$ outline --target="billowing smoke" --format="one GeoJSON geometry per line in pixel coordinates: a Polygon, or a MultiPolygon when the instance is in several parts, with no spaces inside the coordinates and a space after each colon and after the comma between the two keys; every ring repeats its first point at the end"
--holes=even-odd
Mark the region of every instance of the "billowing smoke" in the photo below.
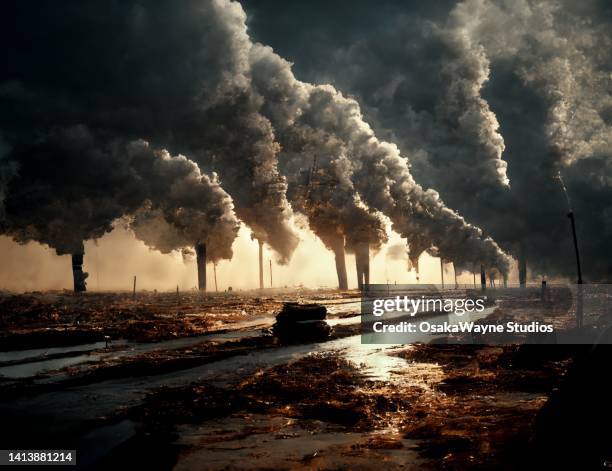
{"type": "Polygon", "coordinates": [[[17,174],[8,182],[3,232],[24,243],[33,239],[54,248],[58,254],[82,253],[83,241],[98,238],[112,229],[115,220],[146,205],[163,215],[167,222],[192,244],[199,240],[215,239],[219,257],[231,258],[231,245],[236,236],[238,224],[230,197],[220,187],[217,182],[202,174],[196,164],[181,156],[171,157],[167,151],[153,149],[146,141],[109,141],[92,133],[84,125],[53,131],[33,142],[17,145],[7,159],[17,170],[17,174]]]}
{"type": "MultiPolygon", "coordinates": [[[[605,117],[612,101],[612,78],[610,74],[610,18],[601,2],[590,1],[578,7],[572,2],[528,2],[519,0],[499,5],[479,5],[484,19],[483,24],[473,32],[474,39],[484,44],[498,71],[498,82],[493,85],[491,95],[501,117],[509,123],[505,136],[509,145],[506,159],[517,168],[511,175],[513,185],[514,215],[520,222],[511,231],[521,228],[517,238],[526,253],[527,263],[533,274],[555,275],[561,274],[576,278],[569,222],[565,216],[570,208],[560,176],[567,181],[567,190],[577,217],[579,238],[587,280],[610,279],[611,192],[612,130],[605,117]],[[502,31],[501,36],[494,33],[496,29],[502,31]]],[[[511,240],[510,234],[501,234],[500,239],[511,240]]]]}
{"type": "Polygon", "coordinates": [[[280,156],[281,169],[290,181],[289,194],[293,207],[308,216],[310,227],[330,250],[337,250],[339,237],[350,252],[356,243],[367,243],[374,251],[378,250],[388,239],[381,215],[367,208],[361,201],[351,180],[347,178],[351,163],[343,152],[344,144],[329,134],[315,128],[293,126],[285,129],[281,136],[283,151],[280,156]]]}
{"type": "MultiPolygon", "coordinates": [[[[359,100],[364,114],[378,135],[398,144],[402,154],[411,156],[412,170],[418,181],[439,191],[445,201],[481,227],[505,249],[517,257],[523,247],[531,273],[576,277],[567,204],[557,177],[559,171],[564,178],[576,218],[586,280],[609,280],[612,272],[611,166],[612,84],[612,3],[600,0],[544,2],[525,0],[473,0],[406,4],[389,2],[375,8],[360,4],[353,9],[323,10],[312,4],[293,15],[294,6],[263,5],[245,0],[249,13],[252,9],[251,33],[272,46],[295,63],[299,76],[311,81],[327,80],[359,100]],[[272,21],[272,12],[285,18],[282,27],[292,29],[289,39],[272,21]],[[343,15],[343,28],[325,19],[330,16],[343,15]],[[503,177],[504,162],[509,186],[503,177]]],[[[427,249],[429,240],[423,237],[412,244],[427,249]]]]}
{"type": "Polygon", "coordinates": [[[238,230],[238,221],[232,217],[225,217],[216,224],[212,224],[210,228],[201,228],[196,231],[193,226],[198,226],[198,223],[207,219],[184,208],[179,208],[167,218],[161,209],[153,209],[148,205],[135,212],[129,222],[129,226],[139,240],[143,241],[149,247],[162,253],[170,253],[179,249],[185,260],[190,260],[194,258],[195,254],[193,246],[199,243],[206,243],[207,259],[214,263],[222,259],[231,259],[233,255],[232,244],[238,230]]]}
{"type": "MultiPolygon", "coordinates": [[[[279,170],[279,159],[285,176],[295,176],[293,160],[307,147],[311,155],[321,159],[321,175],[313,176],[313,182],[335,180],[338,191],[329,200],[315,184],[308,207],[323,214],[309,214],[314,227],[323,234],[322,220],[333,219],[332,229],[341,231],[349,244],[367,242],[375,247],[386,239],[379,213],[389,217],[393,228],[407,239],[414,262],[424,249],[462,265],[482,263],[506,271],[507,258],[494,241],[445,205],[436,191],[424,189],[413,180],[408,163],[394,144],[379,140],[362,116],[359,104],[329,85],[312,85],[296,80],[289,64],[265,46],[252,43],[246,29],[246,16],[239,3],[222,0],[191,0],[178,6],[172,2],[136,3],[79,2],[15,3],[1,26],[3,43],[9,45],[0,86],[0,106],[0,127],[12,143],[35,141],[35,135],[55,127],[65,129],[78,124],[93,129],[96,135],[112,137],[95,147],[103,154],[113,154],[107,142],[145,139],[153,147],[187,155],[204,170],[217,172],[220,183],[233,198],[238,216],[250,226],[255,237],[269,244],[285,262],[298,242],[292,227],[292,212],[286,197],[287,183],[279,170]]],[[[503,162],[499,155],[502,145],[485,102],[477,96],[483,79],[476,77],[470,86],[461,85],[446,97],[451,102],[466,100],[468,111],[464,117],[459,104],[447,115],[467,133],[480,139],[475,145],[479,158],[478,173],[504,184],[503,162]]],[[[182,215],[160,206],[165,220],[183,230],[182,215]]],[[[109,229],[95,225],[77,232],[96,235],[109,229]]],[[[72,179],[77,181],[81,166],[75,164],[72,179]]],[[[84,189],[71,180],[70,190],[84,189]]],[[[119,187],[109,185],[104,188],[111,194],[119,187]]],[[[106,211],[113,216],[121,211],[114,207],[106,211]]],[[[55,170],[59,180],[64,174],[55,170]]],[[[62,156],[56,165],[64,165],[62,156]]]]}
{"type": "Polygon", "coordinates": [[[301,139],[315,138],[311,145],[322,149],[316,155],[329,155],[344,164],[338,166],[344,172],[337,180],[353,186],[363,201],[371,208],[381,212],[391,219],[394,230],[407,239],[413,258],[417,259],[423,249],[435,249],[448,260],[466,260],[498,267],[504,272],[508,266],[508,259],[493,240],[483,236],[482,232],[445,206],[435,191],[422,189],[411,176],[408,165],[395,145],[379,141],[368,124],[364,122],[359,106],[355,100],[345,97],[329,85],[315,86],[298,81],[294,77],[289,64],[266,47],[254,45],[251,57],[253,85],[266,100],[263,109],[265,115],[270,117],[283,148],[298,153],[304,144],[295,138],[295,129],[301,130],[301,139]],[[334,146],[327,145],[330,140],[334,146]],[[422,246],[424,240],[428,246],[422,246]]]}
{"type": "Polygon", "coordinates": [[[395,244],[388,247],[386,251],[386,256],[388,259],[396,261],[407,260],[407,247],[403,244],[395,244]]]}
{"type": "Polygon", "coordinates": [[[445,148],[436,149],[436,165],[446,171],[452,167],[453,183],[461,182],[462,188],[456,191],[463,192],[465,187],[472,187],[478,195],[483,186],[507,186],[509,182],[506,173],[507,163],[501,158],[505,147],[503,137],[498,133],[499,124],[495,115],[490,109],[488,103],[481,96],[481,91],[490,74],[489,61],[483,46],[473,42],[471,32],[480,22],[478,5],[466,3],[457,6],[451,13],[446,27],[438,32],[442,43],[445,47],[447,58],[441,69],[443,94],[436,107],[435,116],[440,126],[448,132],[445,148]]]}
{"type": "Polygon", "coordinates": [[[37,132],[54,126],[62,128],[80,124],[111,137],[126,140],[143,139],[174,154],[182,153],[197,163],[203,172],[218,172],[221,185],[231,194],[239,216],[253,231],[254,236],[267,243],[278,253],[280,261],[286,262],[299,241],[292,225],[292,212],[285,196],[287,183],[277,170],[278,145],[269,121],[259,113],[260,101],[249,86],[248,53],[250,42],[243,27],[245,16],[239,4],[230,2],[190,0],[178,6],[172,2],[143,3],[94,1],[88,4],[70,0],[59,5],[53,2],[11,2],[2,18],[1,30],[5,62],[0,79],[0,129],[8,141],[30,139],[37,132]]]}

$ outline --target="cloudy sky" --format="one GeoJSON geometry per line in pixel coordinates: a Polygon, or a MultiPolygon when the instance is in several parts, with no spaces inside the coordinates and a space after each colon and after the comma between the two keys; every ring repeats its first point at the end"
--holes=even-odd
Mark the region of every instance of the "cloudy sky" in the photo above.
{"type": "MultiPolygon", "coordinates": [[[[6,67],[0,73],[0,178],[2,250],[12,251],[19,287],[25,284],[19,267],[46,251],[69,254],[79,243],[108,237],[118,218],[132,217],[148,207],[173,233],[168,249],[179,249],[200,236],[215,246],[221,263],[238,267],[253,251],[251,235],[265,241],[269,256],[279,262],[290,283],[334,284],[333,257],[328,249],[340,235],[350,251],[365,242],[376,252],[373,278],[416,279],[404,272],[408,262],[394,247],[407,241],[413,266],[420,255],[422,268],[436,265],[430,257],[439,255],[467,273],[480,263],[501,273],[510,267],[507,257],[525,256],[531,274],[574,278],[574,263],[567,211],[575,210],[586,280],[609,280],[612,267],[612,40],[612,4],[604,0],[562,1],[311,2],[196,0],[188,2],[6,2],[0,26],[6,67]],[[319,254],[301,276],[298,261],[306,248],[319,254]],[[304,195],[304,177],[317,161],[313,190],[304,195]],[[230,256],[238,219],[243,223],[230,256]],[[133,153],[144,141],[148,152],[133,153]],[[21,249],[10,239],[31,245],[21,249]]],[[[113,240],[117,245],[144,244],[159,250],[157,235],[138,230],[135,226],[113,240]]],[[[172,257],[142,250],[143,264],[147,256],[172,257]]],[[[180,275],[156,278],[159,286],[180,275]]],[[[39,279],[54,280],[48,269],[39,279]]],[[[235,284],[249,286],[249,279],[235,284]]]]}

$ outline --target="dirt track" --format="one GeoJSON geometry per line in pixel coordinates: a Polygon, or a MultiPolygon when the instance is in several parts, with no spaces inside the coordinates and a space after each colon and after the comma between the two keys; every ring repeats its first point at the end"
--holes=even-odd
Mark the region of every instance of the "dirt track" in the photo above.
{"type": "Polygon", "coordinates": [[[297,295],[278,293],[268,297],[241,295],[202,298],[195,292],[176,302],[175,294],[149,294],[133,301],[128,294],[88,295],[79,299],[59,293],[7,298],[0,304],[13,310],[3,311],[4,345],[11,345],[15,338],[28,339],[40,349],[33,358],[22,351],[1,352],[0,373],[8,368],[31,368],[37,374],[0,381],[0,411],[6,419],[2,442],[16,447],[73,448],[80,450],[80,464],[105,468],[123,463],[155,464],[170,469],[241,467],[327,469],[365,467],[372,459],[384,462],[387,468],[434,467],[460,468],[492,466],[503,461],[510,463],[527,450],[534,419],[567,367],[570,351],[535,357],[519,347],[439,346],[420,345],[404,347],[361,345],[356,327],[359,304],[355,294],[311,293],[297,295]],[[336,323],[334,337],[325,343],[284,346],[261,332],[273,321],[273,314],[287,298],[322,302],[329,307],[331,321],[336,323]],[[56,337],[42,345],[40,334],[50,327],[52,332],[80,332],[75,336],[94,335],[91,351],[65,345],[50,358],[43,352],[62,342],[56,337]],[[42,372],[35,369],[46,361],[58,361],[60,367],[42,372]],[[107,335],[112,336],[110,346],[96,344],[107,335]]]}

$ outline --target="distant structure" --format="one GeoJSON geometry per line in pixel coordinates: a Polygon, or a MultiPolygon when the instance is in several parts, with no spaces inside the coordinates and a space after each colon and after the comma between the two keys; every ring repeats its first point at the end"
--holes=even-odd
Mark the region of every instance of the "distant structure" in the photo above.
{"type": "Polygon", "coordinates": [[[207,258],[206,251],[206,244],[199,242],[195,245],[197,265],[198,279],[198,289],[201,291],[206,291],[207,284],[206,273],[206,262],[207,258]]]}
{"type": "Polygon", "coordinates": [[[264,289],[264,279],[263,258],[263,241],[260,239],[258,239],[259,251],[259,287],[260,289],[264,289]]]}
{"type": "Polygon", "coordinates": [[[73,282],[74,292],[76,293],[85,292],[87,283],[86,282],[87,276],[88,278],[88,273],[84,272],[82,267],[84,258],[84,247],[81,252],[72,254],[72,262],[73,282]]]}

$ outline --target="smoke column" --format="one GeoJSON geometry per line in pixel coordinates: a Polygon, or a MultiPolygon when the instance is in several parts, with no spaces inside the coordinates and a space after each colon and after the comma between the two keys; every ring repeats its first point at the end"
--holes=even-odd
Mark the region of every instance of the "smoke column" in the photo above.
{"type": "Polygon", "coordinates": [[[219,186],[200,173],[197,165],[183,157],[171,157],[167,152],[153,149],[144,141],[123,142],[119,141],[109,142],[93,134],[84,125],[51,132],[38,142],[16,146],[8,157],[18,170],[7,186],[3,232],[22,244],[33,239],[54,248],[59,255],[72,254],[76,291],[84,291],[86,275],[80,276],[83,253],[83,241],[98,238],[112,229],[114,221],[125,215],[134,213],[146,203],[163,212],[168,219],[185,234],[192,230],[200,236],[209,232],[218,240],[223,240],[231,252],[231,243],[235,237],[237,223],[230,198],[219,186]],[[60,171],[53,166],[60,161],[64,170],[60,171]]]}
{"type": "MultiPolygon", "coordinates": [[[[127,141],[144,139],[154,147],[186,155],[205,172],[217,172],[222,186],[231,194],[238,214],[258,238],[268,244],[278,253],[279,261],[287,262],[299,241],[292,224],[292,212],[286,198],[286,182],[277,169],[278,146],[270,122],[258,112],[260,101],[249,85],[247,54],[248,36],[234,27],[235,21],[244,21],[244,13],[238,3],[190,0],[178,7],[170,1],[145,4],[129,1],[110,4],[95,0],[88,4],[69,0],[60,6],[52,2],[14,2],[9,5],[2,22],[2,40],[6,46],[6,64],[0,76],[0,102],[4,111],[0,117],[0,133],[12,146],[16,140],[37,140],[37,134],[53,127],[61,128],[82,125],[109,138],[127,141]],[[28,30],[40,35],[33,40],[28,30]]],[[[0,176],[8,169],[4,164],[0,176]]]]}
{"type": "Polygon", "coordinates": [[[469,224],[453,211],[445,207],[436,192],[432,190],[424,190],[414,182],[405,159],[401,157],[396,145],[378,141],[370,127],[363,121],[358,104],[353,100],[345,98],[331,86],[315,86],[296,81],[290,69],[290,65],[267,48],[254,44],[252,56],[254,84],[262,95],[267,98],[264,111],[274,124],[284,149],[291,149],[296,140],[283,138],[287,129],[298,129],[306,139],[314,135],[317,139],[313,146],[333,140],[335,147],[327,146],[328,150],[336,148],[335,159],[346,161],[341,181],[350,182],[363,200],[370,208],[380,211],[391,219],[394,229],[407,239],[414,259],[420,254],[415,252],[419,242],[429,240],[429,247],[435,247],[450,260],[482,261],[490,266],[496,266],[506,272],[508,265],[507,257],[492,239],[483,237],[480,230],[469,224]]]}
{"type": "MultiPolygon", "coordinates": [[[[126,141],[145,139],[154,147],[186,155],[206,171],[217,171],[221,184],[233,198],[238,216],[249,225],[255,237],[273,247],[282,262],[288,260],[298,241],[292,228],[292,212],[286,197],[288,170],[278,168],[285,155],[299,154],[305,146],[333,163],[334,177],[343,186],[345,203],[331,206],[343,210],[361,206],[376,218],[379,211],[391,220],[394,229],[408,240],[412,261],[424,250],[435,252],[461,266],[480,262],[505,272],[508,260],[496,243],[444,204],[436,191],[423,189],[412,177],[407,160],[395,145],[378,139],[363,118],[358,103],[328,85],[313,85],[296,80],[289,64],[269,48],[252,42],[246,28],[246,16],[239,3],[222,0],[192,0],[178,7],[171,1],[144,5],[125,1],[108,6],[105,2],[46,4],[34,8],[28,1],[14,5],[2,33],[10,43],[6,69],[13,75],[2,77],[1,108],[13,111],[0,117],[0,129],[9,131],[25,142],[38,132],[52,126],[45,117],[53,116],[53,126],[63,128],[81,124],[108,138],[126,141]],[[48,41],[30,41],[19,28],[25,21],[48,41]],[[58,44],[74,44],[73,37],[78,37],[79,48],[63,48],[58,44]],[[75,69],[84,73],[64,73],[75,69]]],[[[183,214],[164,207],[164,217],[183,230],[183,214]]],[[[350,210],[344,222],[334,225],[349,242],[350,210]]],[[[109,216],[102,228],[83,231],[89,237],[109,229],[109,216]]],[[[126,214],[136,211],[146,198],[141,198],[126,214]]],[[[126,213],[123,208],[112,211],[113,218],[126,213]]],[[[495,168],[499,169],[496,149],[492,154],[495,168]]],[[[378,244],[382,236],[368,243],[378,244]]]]}

